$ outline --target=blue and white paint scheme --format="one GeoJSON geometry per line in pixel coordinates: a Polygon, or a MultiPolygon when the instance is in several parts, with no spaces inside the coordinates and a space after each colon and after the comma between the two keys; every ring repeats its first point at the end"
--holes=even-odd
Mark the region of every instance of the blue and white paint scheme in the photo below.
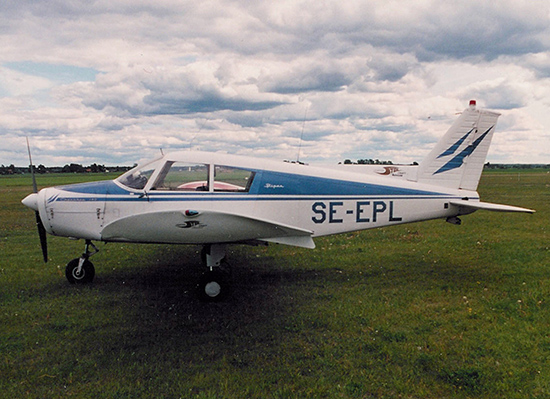
{"type": "Polygon", "coordinates": [[[458,217],[480,209],[515,212],[535,212],[529,209],[481,202],[476,190],[499,114],[485,110],[477,110],[473,100],[431,152],[418,166],[340,165],[333,167],[316,167],[299,163],[277,162],[225,154],[183,151],[168,154],[138,166],[114,180],[47,188],[25,198],[22,203],[38,212],[47,234],[86,239],[86,250],[83,256],[68,263],[67,276],[70,282],[89,282],[95,271],[88,259],[93,253],[89,249],[93,241],[186,244],[204,244],[205,259],[209,272],[200,285],[204,299],[219,299],[224,291],[219,267],[225,255],[225,243],[277,243],[309,248],[315,248],[314,237],[440,218],[456,224],[461,223],[458,217]]]}

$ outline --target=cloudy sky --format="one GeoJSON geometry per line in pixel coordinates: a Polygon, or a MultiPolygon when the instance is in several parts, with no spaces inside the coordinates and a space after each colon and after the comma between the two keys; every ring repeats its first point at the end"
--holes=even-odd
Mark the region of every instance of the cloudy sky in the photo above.
{"type": "Polygon", "coordinates": [[[35,163],[50,166],[70,163],[131,164],[139,159],[155,157],[163,151],[196,149],[283,159],[297,159],[306,162],[336,163],[345,159],[376,158],[402,164],[420,160],[472,98],[482,107],[502,113],[488,158],[492,162],[550,163],[550,1],[452,1],[354,1],[292,0],[288,1],[66,0],[21,0],[0,2],[0,164],[28,165],[24,136],[30,137],[35,163]]]}

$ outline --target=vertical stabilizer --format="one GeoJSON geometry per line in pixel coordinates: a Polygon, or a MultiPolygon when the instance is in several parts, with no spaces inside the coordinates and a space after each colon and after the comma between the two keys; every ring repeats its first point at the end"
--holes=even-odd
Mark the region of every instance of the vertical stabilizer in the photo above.
{"type": "Polygon", "coordinates": [[[476,109],[476,103],[472,100],[469,107],[464,111],[425,159],[420,163],[417,176],[418,182],[453,188],[476,191],[499,114],[491,111],[476,109]]]}

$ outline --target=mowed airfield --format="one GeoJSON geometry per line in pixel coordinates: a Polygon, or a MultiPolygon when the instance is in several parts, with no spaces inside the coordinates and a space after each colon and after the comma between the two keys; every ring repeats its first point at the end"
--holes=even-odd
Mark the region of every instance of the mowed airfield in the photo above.
{"type": "MultiPolygon", "coordinates": [[[[267,247],[231,246],[227,258],[233,269],[233,293],[224,303],[199,303],[194,286],[201,271],[199,246],[97,244],[101,252],[94,256],[97,276],[92,286],[69,286],[64,276],[65,263],[81,254],[84,242],[49,236],[49,264],[43,264],[33,213],[19,202],[32,191],[31,175],[0,177],[0,397],[138,398],[142,397],[185,398],[495,398],[550,397],[550,170],[536,169],[484,172],[478,189],[482,200],[536,209],[535,215],[479,212],[463,217],[461,227],[438,220],[316,239],[316,250],[274,245],[267,247]]],[[[110,175],[37,175],[38,187],[114,178],[110,175]]]]}

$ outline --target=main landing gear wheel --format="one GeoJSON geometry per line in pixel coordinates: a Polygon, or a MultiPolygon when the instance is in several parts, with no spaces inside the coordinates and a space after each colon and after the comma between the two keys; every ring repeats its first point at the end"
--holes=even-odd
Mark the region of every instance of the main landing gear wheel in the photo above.
{"type": "Polygon", "coordinates": [[[93,264],[89,260],[80,258],[75,258],[68,263],[66,267],[66,277],[68,281],[72,284],[88,284],[92,282],[94,278],[95,274],[95,269],[93,264]],[[78,266],[82,260],[81,268],[78,266]]]}
{"type": "Polygon", "coordinates": [[[203,301],[213,302],[222,300],[227,297],[230,290],[229,278],[227,273],[221,270],[214,269],[203,274],[199,280],[198,291],[199,299],[203,301]]]}
{"type": "Polygon", "coordinates": [[[218,301],[225,299],[229,293],[230,289],[230,276],[223,266],[226,253],[225,244],[211,244],[204,246],[201,255],[203,262],[208,269],[201,277],[198,284],[198,296],[200,300],[209,302],[218,301]]]}

